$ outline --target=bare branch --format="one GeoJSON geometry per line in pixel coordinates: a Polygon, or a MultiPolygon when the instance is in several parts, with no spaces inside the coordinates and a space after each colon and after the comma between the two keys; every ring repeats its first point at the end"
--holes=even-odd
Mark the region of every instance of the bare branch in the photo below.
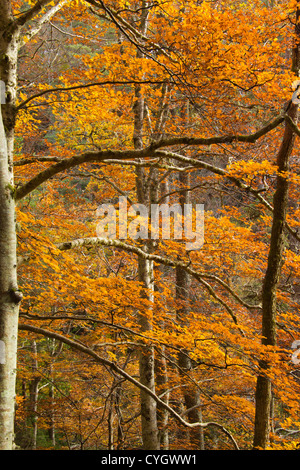
{"type": "Polygon", "coordinates": [[[285,119],[284,115],[281,114],[271,121],[271,122],[255,132],[250,134],[230,135],[218,136],[207,138],[183,137],[176,137],[168,139],[161,140],[157,142],[152,143],[151,147],[154,151],[163,147],[167,147],[181,145],[195,146],[206,145],[220,144],[236,142],[251,143],[255,143],[258,139],[262,137],[280,125],[285,119]]]}
{"type": "Polygon", "coordinates": [[[29,181],[16,190],[16,200],[21,199],[31,192],[43,183],[55,175],[66,170],[80,165],[84,163],[93,162],[99,162],[108,159],[112,160],[116,159],[120,160],[125,159],[140,158],[147,156],[147,152],[143,151],[128,150],[126,151],[118,151],[104,150],[106,151],[88,152],[66,159],[64,159],[46,169],[39,173],[29,181]]]}
{"type": "Polygon", "coordinates": [[[36,163],[39,162],[58,162],[63,160],[59,157],[51,156],[46,156],[44,157],[37,157],[25,158],[14,162],[14,167],[23,166],[36,163]]]}
{"type": "Polygon", "coordinates": [[[127,192],[123,190],[113,181],[108,177],[103,174],[100,176],[94,173],[90,172],[76,172],[74,176],[91,178],[103,182],[103,181],[113,187],[118,193],[127,198],[128,202],[133,205],[133,200],[128,196],[127,192]]]}
{"type": "MultiPolygon", "coordinates": [[[[231,143],[235,141],[242,142],[254,142],[275,128],[284,121],[284,116],[280,115],[269,124],[252,134],[244,135],[229,135],[204,138],[193,138],[185,137],[161,140],[152,144],[143,150],[109,150],[94,152],[88,152],[63,160],[43,171],[16,190],[16,200],[21,199],[53,176],[61,172],[84,163],[114,160],[122,160],[147,158],[148,157],[163,156],[162,152],[158,153],[157,150],[162,147],[185,144],[186,145],[209,145],[221,143],[231,143]]],[[[219,169],[219,174],[223,174],[224,170],[219,169]]],[[[190,159],[196,163],[197,159],[190,159]]],[[[207,169],[210,167],[206,164],[207,169]]]]}
{"type": "Polygon", "coordinates": [[[286,115],[285,118],[286,122],[290,125],[292,129],[296,134],[298,136],[300,136],[300,130],[297,125],[292,118],[288,115],[286,115]]]}
{"type": "MultiPolygon", "coordinates": [[[[26,41],[34,36],[41,30],[42,26],[46,23],[66,4],[68,0],[61,0],[55,5],[54,5],[39,18],[34,26],[30,30],[26,31],[26,41]]],[[[51,0],[39,0],[32,8],[28,10],[20,16],[18,18],[15,23],[15,26],[19,27],[23,26],[38,15],[43,9],[47,4],[51,3],[51,0]]],[[[22,39],[20,38],[19,44],[19,48],[25,44],[25,37],[22,39]]]]}
{"type": "Polygon", "coordinates": [[[38,0],[31,8],[27,10],[19,16],[15,23],[19,26],[22,26],[32,19],[38,14],[39,14],[44,7],[48,4],[51,3],[51,0],[38,0]]]}

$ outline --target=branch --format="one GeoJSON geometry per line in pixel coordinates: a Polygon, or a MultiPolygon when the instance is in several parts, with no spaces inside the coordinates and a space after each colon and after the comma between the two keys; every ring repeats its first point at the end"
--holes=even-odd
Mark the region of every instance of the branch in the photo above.
{"type": "Polygon", "coordinates": [[[168,343],[164,343],[156,338],[137,332],[132,329],[128,327],[122,326],[118,324],[109,322],[85,315],[66,315],[65,313],[62,315],[55,313],[55,315],[35,315],[27,313],[27,311],[24,315],[21,311],[20,317],[25,319],[32,320],[41,320],[39,321],[51,320],[51,322],[59,320],[72,320],[90,322],[99,324],[114,329],[121,330],[127,333],[143,338],[144,340],[151,341],[151,343],[157,343],[160,345],[166,346],[177,351],[181,351],[181,349],[175,346],[168,343]]]}
{"type": "Polygon", "coordinates": [[[120,151],[106,150],[104,151],[92,152],[88,152],[62,160],[37,174],[37,175],[16,190],[16,200],[22,199],[24,197],[53,176],[66,170],[85,163],[103,161],[107,159],[116,160],[142,158],[147,156],[147,151],[131,150],[120,151]]]}
{"type": "Polygon", "coordinates": [[[300,136],[300,130],[297,125],[292,118],[288,115],[285,116],[285,121],[289,124],[292,129],[296,134],[296,135],[300,136]]]}
{"type": "MultiPolygon", "coordinates": [[[[269,211],[273,212],[273,207],[260,193],[258,189],[254,189],[250,186],[243,183],[239,178],[229,175],[227,171],[223,169],[207,163],[203,161],[184,156],[177,153],[163,150],[157,150],[154,155],[159,155],[165,158],[169,158],[176,159],[183,162],[190,163],[194,167],[198,167],[209,171],[215,174],[220,175],[226,177],[241,189],[245,190],[254,195],[269,211]]],[[[290,226],[286,220],[285,222],[285,227],[296,240],[300,243],[300,236],[297,231],[290,226]]],[[[286,120],[291,126],[297,135],[300,136],[300,131],[298,127],[292,120],[289,116],[286,116],[286,120]]],[[[170,165],[168,168],[172,168],[170,165]]]]}
{"type": "Polygon", "coordinates": [[[15,22],[15,24],[19,26],[23,26],[29,21],[34,18],[37,14],[39,14],[42,9],[49,3],[51,3],[51,0],[38,0],[30,9],[21,14],[15,22]]]}
{"type": "Polygon", "coordinates": [[[212,426],[218,428],[228,436],[232,442],[236,450],[240,450],[233,436],[220,424],[213,422],[208,422],[204,423],[198,422],[194,423],[190,423],[186,421],[174,410],[162,400],[151,390],[134,378],[113,362],[97,354],[93,350],[86,346],[62,335],[54,332],[30,325],[24,324],[19,324],[19,330],[28,331],[58,340],[81,352],[90,356],[97,362],[109,368],[114,372],[118,374],[146,393],[151,396],[158,405],[166,410],[178,421],[183,425],[189,428],[195,428],[200,427],[204,428],[212,426]]]}
{"type": "MultiPolygon", "coordinates": [[[[171,55],[167,52],[164,47],[152,41],[142,32],[136,29],[124,19],[118,15],[118,13],[111,8],[108,8],[102,0],[86,0],[92,5],[102,8],[105,13],[105,19],[110,20],[118,28],[131,44],[133,44],[140,53],[154,62],[164,69],[173,80],[175,76],[182,85],[184,85],[178,74],[174,73],[168,68],[164,62],[158,60],[158,54],[151,54],[152,50],[157,51],[166,56],[171,62],[175,62],[171,55]]],[[[92,7],[91,11],[97,16],[103,17],[96,12],[92,7]]]]}
{"type": "Polygon", "coordinates": [[[87,40],[93,43],[99,44],[103,44],[101,40],[98,41],[81,35],[71,33],[63,30],[56,25],[50,21],[49,20],[49,24],[55,29],[61,33],[67,36],[68,36],[79,39],[87,40]]]}
{"type": "MultiPolygon", "coordinates": [[[[64,320],[73,321],[81,321],[95,323],[114,329],[119,330],[128,334],[136,336],[143,338],[144,342],[147,341],[154,345],[158,344],[160,347],[163,346],[181,353],[190,359],[190,357],[187,352],[186,348],[182,348],[166,342],[162,341],[157,338],[147,335],[147,336],[128,327],[118,324],[109,322],[85,315],[66,315],[65,313],[62,315],[55,313],[55,315],[38,315],[20,312],[20,317],[23,319],[38,321],[50,320],[51,322],[56,321],[64,320]]],[[[212,365],[213,368],[218,366],[212,365]]],[[[200,364],[204,364],[203,362],[200,364]]]]}
{"type": "MultiPolygon", "coordinates": [[[[141,48],[145,48],[144,45],[137,42],[137,38],[146,43],[149,50],[153,50],[158,51],[167,57],[169,60],[174,61],[172,58],[160,44],[154,42],[142,32],[135,28],[127,21],[119,15],[119,13],[112,8],[109,8],[104,5],[104,2],[101,2],[101,5],[104,10],[110,17],[113,22],[126,36],[129,41],[133,43],[136,47],[141,48]],[[129,33],[132,35],[133,39],[129,37],[129,33]]],[[[95,6],[97,4],[91,0],[87,1],[95,6]]],[[[150,10],[151,6],[148,7],[150,10]]]]}
{"type": "Polygon", "coordinates": [[[285,119],[284,115],[281,114],[268,124],[252,134],[228,135],[205,138],[183,137],[178,137],[162,140],[151,144],[151,148],[154,150],[164,147],[180,145],[187,145],[191,146],[196,145],[208,145],[230,143],[235,142],[254,143],[260,138],[268,133],[280,125],[285,119]]]}
{"type": "MultiPolygon", "coordinates": [[[[25,44],[25,36],[26,40],[30,39],[34,36],[41,30],[42,26],[52,18],[55,14],[57,12],[69,1],[67,0],[60,0],[57,4],[53,6],[38,19],[35,25],[31,29],[27,31],[24,38],[19,40],[19,49],[25,44]]],[[[15,27],[21,27],[23,26],[40,13],[41,10],[49,3],[51,3],[51,0],[39,0],[32,8],[28,10],[20,16],[18,18],[15,22],[15,27]]]]}
{"type": "Polygon", "coordinates": [[[91,172],[79,172],[81,173],[75,172],[75,176],[92,178],[97,180],[103,182],[103,181],[112,186],[118,193],[127,198],[128,201],[131,205],[134,204],[133,200],[128,196],[127,192],[122,190],[119,186],[103,174],[101,175],[103,176],[99,176],[91,172]]]}
{"type": "Polygon", "coordinates": [[[58,162],[62,161],[62,158],[54,156],[44,156],[46,157],[42,157],[26,158],[22,159],[15,162],[13,163],[14,167],[22,166],[36,163],[37,162],[58,162]]]}

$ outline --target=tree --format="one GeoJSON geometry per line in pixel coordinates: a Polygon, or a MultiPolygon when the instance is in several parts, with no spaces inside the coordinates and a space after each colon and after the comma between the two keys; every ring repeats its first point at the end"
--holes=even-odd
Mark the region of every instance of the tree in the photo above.
{"type": "MultiPolygon", "coordinates": [[[[277,341],[276,323],[277,309],[277,288],[280,278],[284,247],[285,243],[285,229],[288,206],[288,202],[289,180],[281,174],[289,171],[289,161],[293,149],[295,137],[295,131],[287,122],[282,142],[277,157],[278,176],[276,181],[277,183],[273,201],[273,218],[268,259],[268,263],[263,285],[262,294],[262,344],[269,346],[275,346],[277,341]]],[[[256,390],[256,409],[254,443],[254,448],[266,448],[269,441],[270,429],[272,390],[272,383],[267,373],[258,376],[256,390]]],[[[295,43],[293,48],[292,69],[296,76],[299,74],[299,10],[297,3],[297,8],[295,20],[295,43]]],[[[295,124],[298,118],[298,104],[291,101],[287,114],[295,124]]],[[[261,364],[263,371],[269,367],[263,360],[261,364]]]]}

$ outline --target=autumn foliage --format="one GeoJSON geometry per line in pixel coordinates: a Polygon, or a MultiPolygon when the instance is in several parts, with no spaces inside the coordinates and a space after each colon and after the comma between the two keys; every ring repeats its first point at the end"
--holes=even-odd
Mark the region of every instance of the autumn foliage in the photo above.
{"type": "MultiPolygon", "coordinates": [[[[151,350],[154,358],[154,402],[161,449],[245,450],[253,447],[256,379],[265,373],[272,384],[269,449],[296,449],[299,442],[299,362],[293,342],[299,339],[299,271],[299,137],[295,141],[287,173],[278,175],[289,180],[289,196],[281,274],[277,290],[277,345],[266,345],[262,340],[262,288],[268,260],[273,213],[273,198],[278,176],[276,158],[283,136],[285,104],[291,99],[297,74],[292,68],[292,52],[296,42],[295,23],[296,1],[168,1],[76,0],[61,2],[60,8],[34,32],[46,11],[42,10],[24,29],[20,52],[14,163],[17,210],[18,269],[19,286],[24,295],[20,308],[17,380],[16,445],[26,449],[92,449],[129,450],[143,448],[140,394],[141,374],[141,364],[151,350]],[[187,252],[183,239],[125,239],[109,244],[97,239],[97,208],[102,204],[112,204],[118,210],[118,196],[126,196],[129,204],[204,204],[205,240],[201,249],[187,252]],[[201,426],[189,428],[186,424],[197,423],[201,426]]],[[[16,0],[13,5],[16,17],[35,3],[16,0]]],[[[53,1],[48,8],[59,5],[53,1]]]]}

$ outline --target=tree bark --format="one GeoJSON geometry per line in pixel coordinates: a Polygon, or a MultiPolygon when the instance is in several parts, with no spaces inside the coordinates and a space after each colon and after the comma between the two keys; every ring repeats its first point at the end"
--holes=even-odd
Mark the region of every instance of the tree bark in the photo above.
{"type": "MultiPolygon", "coordinates": [[[[279,282],[283,260],[283,255],[285,239],[284,231],[286,223],[286,216],[288,204],[288,199],[289,183],[288,179],[278,174],[276,182],[277,183],[273,201],[273,217],[269,251],[267,267],[263,284],[262,295],[262,344],[268,346],[276,346],[276,322],[277,306],[276,302],[277,288],[279,282]]],[[[268,375],[271,365],[265,361],[260,362],[261,373],[257,379],[255,398],[255,422],[253,446],[254,449],[265,449],[269,442],[272,395],[272,384],[268,375]]],[[[295,132],[288,122],[286,122],[283,138],[277,157],[278,172],[287,172],[289,169],[289,159],[294,146],[295,132]]],[[[299,49],[300,45],[299,41],[300,35],[299,23],[300,13],[299,8],[297,8],[296,15],[296,28],[295,26],[296,40],[293,48],[292,67],[292,71],[298,75],[299,71],[300,60],[299,49]]],[[[298,115],[298,104],[290,102],[287,113],[294,123],[297,123],[298,115]]]]}
{"type": "MultiPolygon", "coordinates": [[[[156,401],[147,393],[142,389],[140,390],[141,410],[141,417],[143,448],[145,450],[159,450],[159,443],[157,419],[157,406],[156,401]]],[[[140,382],[155,393],[155,364],[154,349],[152,345],[144,345],[140,347],[139,366],[139,370],[140,382]]],[[[139,280],[145,288],[145,294],[149,303],[153,305],[154,301],[153,295],[154,291],[153,268],[153,262],[139,257],[138,264],[139,280]]],[[[152,330],[152,323],[153,307],[150,307],[150,311],[139,316],[140,327],[142,332],[148,332],[152,330]]]]}
{"type": "MultiPolygon", "coordinates": [[[[276,317],[277,309],[276,300],[277,288],[280,277],[283,255],[285,237],[284,236],[284,231],[288,201],[288,193],[289,183],[287,178],[277,175],[277,187],[274,195],[273,208],[273,218],[269,251],[267,268],[264,280],[262,294],[262,345],[276,346],[276,317]]],[[[270,424],[270,412],[272,393],[271,381],[268,376],[268,371],[272,365],[262,360],[260,363],[262,374],[258,376],[255,396],[256,402],[255,425],[254,440],[253,444],[254,448],[260,448],[265,449],[269,442],[270,424]]],[[[289,157],[293,147],[295,135],[291,127],[286,123],[282,144],[277,159],[278,168],[280,172],[284,172],[288,171],[289,165],[289,157]]],[[[298,105],[290,104],[289,116],[296,122],[298,111],[298,105]]]]}
{"type": "MultiPolygon", "coordinates": [[[[144,450],[154,450],[159,449],[158,433],[156,412],[157,408],[156,403],[150,395],[141,390],[140,394],[141,404],[142,436],[144,450]]],[[[140,327],[142,332],[152,331],[152,320],[153,310],[154,276],[153,261],[139,257],[138,262],[138,268],[139,280],[145,288],[145,294],[151,306],[151,310],[152,314],[149,312],[148,316],[142,315],[139,316],[140,327]]],[[[143,346],[140,351],[139,368],[140,382],[155,393],[154,349],[153,346],[143,346]]],[[[143,100],[139,88],[136,91],[136,101],[134,109],[135,117],[135,127],[134,140],[135,148],[140,148],[142,145],[142,140],[143,100]]],[[[149,207],[150,198],[146,186],[146,177],[142,168],[137,168],[136,177],[138,202],[148,206],[149,207]]],[[[145,243],[144,249],[148,252],[149,248],[149,243],[145,243]]]]}
{"type": "MultiPolygon", "coordinates": [[[[155,450],[159,449],[159,444],[157,420],[157,404],[150,395],[141,389],[140,393],[141,407],[141,416],[143,447],[144,450],[155,450]]],[[[139,366],[140,382],[155,393],[155,365],[154,350],[153,346],[143,346],[140,351],[139,366]]],[[[133,133],[134,148],[138,150],[143,149],[143,139],[144,111],[145,107],[144,100],[140,85],[136,85],[135,89],[134,118],[134,135],[133,133]]],[[[154,302],[154,276],[153,261],[144,259],[139,257],[138,262],[138,266],[139,280],[145,288],[145,294],[151,306],[154,302]]],[[[150,205],[150,200],[149,187],[146,182],[146,176],[143,168],[138,168],[136,174],[138,202],[148,206],[150,205]]],[[[149,9],[147,0],[142,2],[141,25],[141,30],[144,35],[147,33],[149,9]]],[[[140,322],[141,332],[152,331],[152,322],[153,308],[152,306],[148,316],[140,315],[140,322]]],[[[149,248],[149,243],[145,243],[145,248],[147,252],[149,248]]],[[[142,53],[138,50],[137,57],[143,57],[142,53]]]]}
{"type": "MultiPolygon", "coordinates": [[[[159,449],[159,444],[157,420],[157,404],[150,395],[141,389],[140,392],[142,437],[144,450],[155,450],[159,449]]],[[[145,288],[145,295],[151,306],[147,316],[142,313],[139,317],[141,332],[152,331],[152,321],[154,297],[154,276],[153,261],[144,259],[139,256],[138,263],[138,268],[139,280],[145,288]]],[[[154,349],[152,345],[140,347],[139,368],[140,382],[155,393],[155,366],[154,349]]],[[[134,147],[137,151],[143,149],[144,103],[144,99],[140,84],[135,86],[135,100],[133,108],[134,118],[134,128],[133,137],[134,147]]],[[[137,196],[138,202],[149,207],[151,198],[149,192],[149,186],[146,181],[146,176],[143,168],[137,168],[136,173],[137,196]]],[[[148,2],[144,0],[142,3],[141,24],[141,31],[145,35],[147,31],[149,10],[148,9],[148,2]]],[[[149,243],[147,241],[144,246],[147,252],[149,248],[149,243]]],[[[142,58],[143,54],[138,50],[137,57],[142,58]]]]}
{"type": "Polygon", "coordinates": [[[1,78],[5,83],[6,89],[6,104],[2,104],[0,112],[0,339],[5,350],[5,354],[1,361],[0,368],[0,450],[11,450],[13,446],[14,432],[14,415],[15,393],[16,365],[18,318],[19,303],[21,298],[17,285],[17,275],[15,217],[15,208],[12,161],[13,141],[15,85],[17,60],[16,37],[8,32],[11,16],[11,11],[7,1],[3,6],[1,1],[1,13],[0,28],[3,34],[0,40],[1,54],[0,66],[1,78]]]}
{"type": "MultiPolygon", "coordinates": [[[[162,345],[156,349],[155,364],[155,376],[157,392],[165,403],[169,404],[169,400],[170,394],[168,390],[168,372],[165,345],[162,345]]],[[[157,423],[159,431],[159,437],[160,449],[165,450],[169,450],[169,429],[168,431],[169,414],[167,410],[158,406],[157,409],[157,423]]],[[[167,176],[165,181],[160,183],[159,188],[161,194],[167,194],[169,191],[169,178],[167,176]]],[[[155,269],[163,276],[167,276],[168,267],[161,264],[155,269]]],[[[160,329],[165,329],[165,321],[162,319],[159,323],[160,329]]],[[[162,202],[169,205],[169,195],[161,201],[162,202]]],[[[159,287],[155,283],[155,290],[160,291],[159,287]]],[[[163,106],[161,106],[161,112],[163,112],[163,106]]]]}

